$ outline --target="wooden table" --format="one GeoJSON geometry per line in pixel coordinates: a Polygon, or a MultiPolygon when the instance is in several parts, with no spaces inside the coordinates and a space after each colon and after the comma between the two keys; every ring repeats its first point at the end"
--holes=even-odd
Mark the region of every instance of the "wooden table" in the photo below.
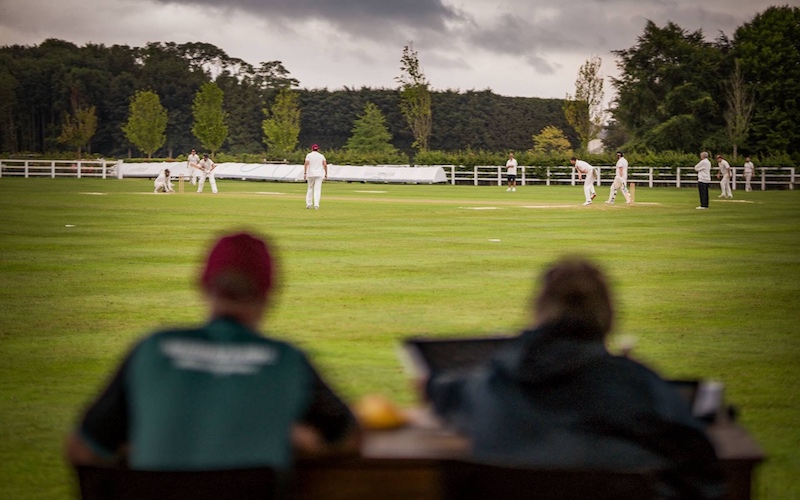
{"type": "MultiPolygon", "coordinates": [[[[411,424],[400,429],[384,431],[366,431],[360,456],[299,462],[294,473],[298,498],[334,500],[376,498],[382,500],[440,500],[444,499],[442,473],[446,465],[469,457],[469,443],[465,438],[446,428],[428,412],[418,411],[413,413],[411,424]]],[[[723,464],[727,479],[729,500],[751,499],[752,478],[755,467],[764,459],[764,452],[742,427],[732,421],[712,425],[709,429],[710,438],[723,464]]]]}

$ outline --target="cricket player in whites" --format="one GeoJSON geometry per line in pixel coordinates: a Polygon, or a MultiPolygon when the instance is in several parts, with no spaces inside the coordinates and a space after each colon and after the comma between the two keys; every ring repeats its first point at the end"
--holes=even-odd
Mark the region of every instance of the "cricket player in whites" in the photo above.
{"type": "Polygon", "coordinates": [[[326,158],[319,151],[319,145],[313,144],[311,148],[312,151],[306,155],[304,163],[304,178],[307,182],[306,209],[314,208],[318,211],[320,204],[321,190],[323,179],[328,179],[328,164],[326,158]]]}
{"type": "Polygon", "coordinates": [[[163,172],[158,175],[154,182],[154,193],[164,192],[165,193],[173,193],[174,191],[171,181],[170,176],[170,170],[166,168],[163,172]]]}
{"type": "Polygon", "coordinates": [[[592,201],[596,196],[594,185],[597,174],[595,168],[585,161],[579,160],[574,156],[570,159],[570,163],[574,166],[577,171],[579,180],[581,180],[583,175],[585,175],[584,188],[585,199],[584,206],[592,204],[592,201]]]}
{"type": "Polygon", "coordinates": [[[724,159],[722,155],[718,153],[717,158],[719,170],[716,177],[720,178],[721,195],[717,196],[720,198],[726,198],[733,199],[731,188],[731,176],[732,170],[728,162],[724,159]]]}
{"type": "Polygon", "coordinates": [[[197,193],[202,193],[206,178],[208,178],[213,194],[217,194],[218,191],[213,170],[216,168],[216,164],[210,159],[208,154],[204,154],[204,158],[200,161],[199,165],[201,169],[200,177],[198,183],[198,188],[197,193]]]}
{"type": "Polygon", "coordinates": [[[199,165],[200,159],[195,149],[192,149],[190,153],[187,158],[187,165],[189,168],[189,174],[192,185],[196,185],[197,181],[200,176],[200,169],[199,165]]]}
{"type": "Polygon", "coordinates": [[[631,203],[631,197],[626,184],[627,182],[628,162],[622,151],[617,151],[616,174],[610,190],[609,199],[604,203],[609,204],[614,204],[617,191],[619,189],[621,190],[626,200],[627,205],[631,203]]]}

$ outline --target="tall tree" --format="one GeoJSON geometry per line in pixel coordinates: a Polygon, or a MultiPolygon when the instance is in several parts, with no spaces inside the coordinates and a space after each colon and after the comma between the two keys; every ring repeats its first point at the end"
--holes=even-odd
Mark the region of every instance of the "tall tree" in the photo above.
{"type": "Polygon", "coordinates": [[[401,59],[401,75],[395,79],[400,85],[401,99],[400,108],[403,115],[406,119],[414,136],[413,146],[419,150],[423,151],[427,150],[432,127],[432,114],[430,85],[421,69],[417,52],[413,50],[413,45],[410,43],[404,47],[401,59]]]}
{"type": "Polygon", "coordinates": [[[718,83],[723,55],[719,42],[714,44],[705,41],[702,31],[688,32],[671,22],[662,28],[657,26],[651,21],[647,21],[644,32],[638,39],[636,45],[629,49],[614,51],[621,77],[611,81],[618,90],[612,115],[634,136],[634,141],[646,148],[658,150],[698,151],[702,148],[719,147],[712,142],[722,129],[719,105],[724,100],[718,83]]]}
{"type": "Polygon", "coordinates": [[[354,122],[351,135],[344,147],[347,150],[368,153],[391,153],[396,152],[396,149],[391,143],[392,136],[386,125],[385,118],[379,108],[371,102],[367,102],[364,108],[363,114],[354,122]]]}
{"type": "Polygon", "coordinates": [[[751,92],[749,92],[741,72],[740,62],[737,58],[735,61],[735,67],[734,72],[726,86],[726,96],[727,108],[724,114],[727,135],[731,143],[733,150],[733,160],[737,159],[738,151],[738,147],[748,137],[750,122],[755,104],[751,92]]]}
{"type": "Polygon", "coordinates": [[[268,151],[274,158],[280,158],[296,149],[300,130],[300,110],[298,106],[298,98],[296,93],[289,89],[283,89],[278,94],[270,110],[265,109],[264,112],[267,117],[263,122],[262,126],[268,151]]]}
{"type": "Polygon", "coordinates": [[[128,122],[122,127],[127,139],[150,158],[166,141],[165,131],[167,126],[168,118],[167,110],[162,106],[158,94],[152,91],[137,91],[130,103],[128,122]]]}
{"type": "Polygon", "coordinates": [[[72,114],[68,114],[64,116],[61,135],[58,138],[58,142],[71,146],[77,150],[77,158],[81,160],[83,148],[88,145],[95,133],[97,128],[96,106],[88,107],[77,107],[72,114]]]}
{"type": "Polygon", "coordinates": [[[603,109],[604,83],[601,71],[602,59],[598,57],[592,57],[581,66],[575,84],[575,96],[567,94],[563,109],[567,122],[574,128],[580,140],[582,151],[586,152],[591,141],[598,138],[603,126],[606,111],[603,109]]]}
{"type": "Polygon", "coordinates": [[[203,147],[211,151],[211,157],[221,147],[228,135],[228,128],[225,123],[227,115],[223,108],[224,93],[215,82],[209,82],[202,85],[196,95],[192,106],[194,118],[193,133],[201,143],[203,147]]]}
{"type": "Polygon", "coordinates": [[[763,153],[781,153],[800,154],[800,101],[798,89],[800,80],[800,7],[770,7],[737,29],[734,34],[733,56],[740,60],[743,79],[753,88],[755,104],[747,144],[748,150],[759,150],[763,153]]]}

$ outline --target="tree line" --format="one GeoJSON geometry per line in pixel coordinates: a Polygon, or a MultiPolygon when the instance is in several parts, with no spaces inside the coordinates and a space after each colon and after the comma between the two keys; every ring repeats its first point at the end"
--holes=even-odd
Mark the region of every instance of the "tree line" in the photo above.
{"type": "Polygon", "coordinates": [[[649,20],[633,48],[614,51],[621,76],[611,80],[617,94],[610,110],[598,110],[603,82],[597,58],[591,58],[579,71],[574,94],[567,92],[564,99],[504,97],[488,91],[431,91],[413,46],[405,46],[400,61],[399,88],[300,89],[300,84],[279,61],[262,62],[256,67],[206,43],[150,43],[143,47],[90,45],[80,46],[51,38],[36,46],[0,46],[0,150],[8,154],[76,151],[111,157],[148,155],[176,157],[201,144],[200,137],[223,137],[213,148],[229,155],[252,154],[278,160],[313,142],[328,150],[368,150],[434,157],[440,152],[502,152],[510,150],[549,153],[556,143],[558,155],[568,150],[585,150],[591,137],[602,136],[607,147],[643,153],[657,151],[692,152],[706,150],[800,158],[800,128],[797,118],[800,105],[800,7],[771,7],[737,29],[732,40],[722,34],[713,42],[706,41],[702,31],[690,32],[671,22],[661,28],[649,20]],[[146,131],[131,122],[137,97],[156,95],[161,110],[144,121],[163,124],[163,131],[153,139],[156,148],[144,148],[134,137],[146,131]]]}
{"type": "MultiPolygon", "coordinates": [[[[174,157],[200,145],[195,134],[195,101],[204,84],[212,82],[221,90],[227,137],[220,150],[230,154],[252,153],[261,154],[267,150],[263,124],[282,89],[293,89],[300,112],[299,145],[317,143],[327,149],[343,148],[351,137],[354,124],[369,102],[383,114],[393,146],[411,154],[415,140],[401,109],[401,89],[298,89],[299,82],[277,61],[266,62],[257,67],[229,56],[222,50],[210,44],[149,43],[144,48],[90,44],[80,47],[62,40],[49,39],[36,46],[8,46],[0,48],[0,130],[0,150],[7,153],[40,153],[73,150],[61,137],[66,122],[93,108],[96,119],[96,131],[87,146],[87,152],[112,157],[147,154],[134,146],[125,131],[130,114],[132,101],[138,92],[151,92],[157,95],[167,115],[164,144],[153,154],[174,157]]],[[[491,150],[519,149],[531,147],[531,136],[548,125],[555,125],[566,131],[570,140],[577,141],[561,113],[560,99],[502,97],[488,90],[467,92],[449,91],[431,93],[431,124],[429,148],[445,150],[458,150],[466,147],[491,150]]]]}

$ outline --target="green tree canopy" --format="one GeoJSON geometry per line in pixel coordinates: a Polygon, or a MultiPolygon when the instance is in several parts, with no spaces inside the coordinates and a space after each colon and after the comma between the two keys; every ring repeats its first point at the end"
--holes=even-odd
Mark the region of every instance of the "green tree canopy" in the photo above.
{"type": "Polygon", "coordinates": [[[130,103],[128,122],[122,127],[126,136],[131,143],[146,154],[149,159],[166,141],[165,131],[167,126],[168,116],[167,111],[161,104],[158,94],[152,91],[137,91],[130,103]]]}
{"type": "Polygon", "coordinates": [[[787,152],[791,154],[800,154],[800,56],[800,7],[781,6],[769,8],[735,31],[732,55],[741,62],[742,75],[746,84],[754,93],[755,106],[752,118],[749,137],[744,147],[750,152],[787,152]]]}
{"type": "Polygon", "coordinates": [[[262,124],[265,140],[269,153],[276,158],[281,158],[296,149],[300,130],[300,118],[301,114],[298,104],[297,94],[286,87],[279,92],[270,110],[265,109],[264,112],[267,117],[262,124]]]}
{"type": "Polygon", "coordinates": [[[613,115],[632,135],[635,141],[647,148],[658,150],[694,151],[719,146],[711,142],[723,127],[719,105],[722,101],[722,91],[718,83],[723,56],[720,47],[724,41],[713,44],[706,42],[701,31],[689,32],[670,22],[663,29],[648,21],[644,31],[633,48],[613,52],[619,59],[620,78],[611,80],[618,91],[613,115]]]}
{"type": "Polygon", "coordinates": [[[397,150],[391,143],[392,136],[387,127],[384,116],[378,107],[371,102],[367,102],[364,108],[364,112],[355,122],[351,131],[351,135],[344,147],[346,150],[366,153],[393,153],[397,150]]]}
{"type": "Polygon", "coordinates": [[[561,129],[553,126],[548,126],[543,128],[539,134],[533,136],[534,147],[533,151],[538,154],[559,155],[565,155],[571,151],[571,145],[561,129]]]}
{"type": "Polygon", "coordinates": [[[94,105],[89,107],[80,107],[75,109],[74,113],[65,115],[61,134],[58,139],[59,142],[70,146],[77,150],[77,158],[80,159],[82,155],[82,149],[89,144],[97,129],[97,124],[96,109],[94,105]]]}
{"type": "Polygon", "coordinates": [[[221,147],[228,135],[228,128],[225,122],[228,114],[223,110],[224,93],[215,82],[207,82],[201,86],[195,97],[193,105],[194,123],[192,131],[204,148],[210,150],[213,158],[215,152],[221,147]]]}

